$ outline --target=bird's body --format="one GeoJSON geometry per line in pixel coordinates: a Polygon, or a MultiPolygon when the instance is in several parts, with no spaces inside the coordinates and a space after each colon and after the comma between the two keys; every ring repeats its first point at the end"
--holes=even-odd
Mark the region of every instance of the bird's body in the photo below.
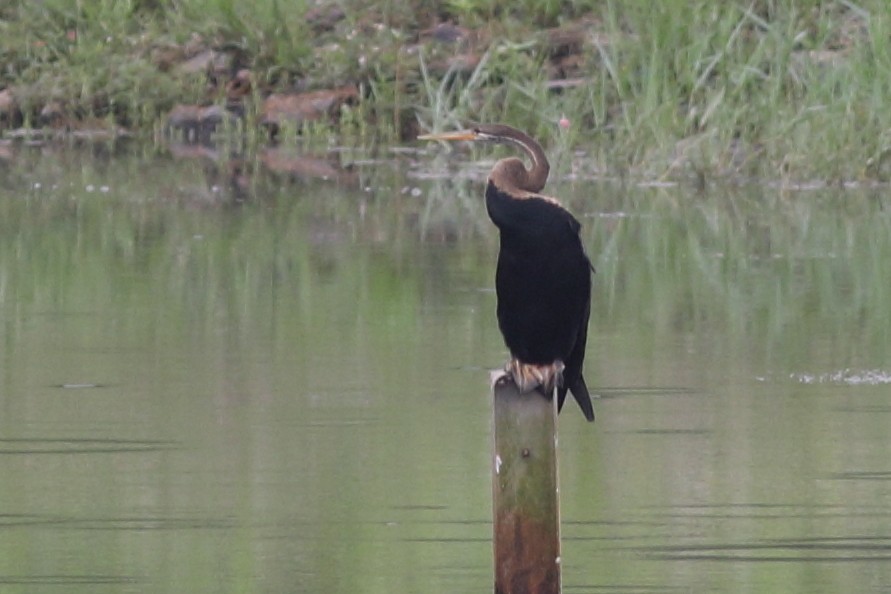
{"type": "Polygon", "coordinates": [[[541,147],[525,134],[507,126],[481,126],[465,132],[427,136],[422,138],[452,140],[486,140],[517,145],[524,149],[532,159],[532,168],[528,170],[518,158],[508,158],[497,162],[489,177],[485,195],[488,215],[500,231],[500,247],[496,273],[497,315],[499,327],[512,357],[507,368],[521,390],[539,389],[550,397],[556,386],[559,409],[563,404],[567,391],[571,391],[589,422],[594,420],[594,411],[582,373],[590,306],[592,268],[579,237],[580,224],[556,199],[539,194],[547,178],[549,167],[541,147]]]}

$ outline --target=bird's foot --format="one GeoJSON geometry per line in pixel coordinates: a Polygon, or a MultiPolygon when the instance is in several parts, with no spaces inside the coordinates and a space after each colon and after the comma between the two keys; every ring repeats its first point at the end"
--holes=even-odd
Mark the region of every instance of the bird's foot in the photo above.
{"type": "Polygon", "coordinates": [[[505,366],[505,371],[511,375],[520,393],[526,393],[537,389],[549,398],[553,396],[555,387],[561,383],[564,364],[560,361],[545,365],[535,365],[522,362],[513,357],[505,366]]]}

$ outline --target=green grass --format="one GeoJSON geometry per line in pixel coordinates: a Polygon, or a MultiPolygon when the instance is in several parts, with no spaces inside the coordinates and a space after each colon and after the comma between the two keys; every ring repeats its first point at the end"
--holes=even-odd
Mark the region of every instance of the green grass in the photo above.
{"type": "Polygon", "coordinates": [[[757,0],[728,3],[676,0],[646,2],[525,0],[515,4],[497,0],[454,0],[444,3],[415,0],[410,4],[342,2],[344,17],[330,30],[314,30],[304,17],[315,3],[277,0],[129,0],[48,0],[38,3],[16,0],[0,9],[0,87],[12,87],[26,123],[38,123],[40,110],[49,101],[59,101],[72,119],[102,118],[139,130],[150,130],[175,103],[222,101],[222,92],[209,90],[205,73],[186,74],[158,63],[160,52],[196,46],[221,50],[233,60],[230,66],[251,68],[262,95],[282,88],[323,88],[354,81],[363,88],[363,100],[336,123],[326,124],[332,134],[362,146],[409,140],[417,130],[456,127],[468,120],[507,122],[525,128],[549,144],[586,151],[584,167],[596,172],[654,179],[770,178],[786,180],[885,181],[891,173],[891,113],[883,105],[891,90],[891,17],[880,0],[822,2],[757,0]],[[587,33],[570,76],[586,83],[553,92],[545,83],[559,75],[542,26],[582,25],[587,33]],[[419,33],[444,20],[472,30],[476,40],[469,48],[433,42],[419,33]],[[483,57],[471,73],[459,73],[436,65],[465,50],[483,57]],[[561,132],[556,123],[564,113],[574,126],[561,132]]]}

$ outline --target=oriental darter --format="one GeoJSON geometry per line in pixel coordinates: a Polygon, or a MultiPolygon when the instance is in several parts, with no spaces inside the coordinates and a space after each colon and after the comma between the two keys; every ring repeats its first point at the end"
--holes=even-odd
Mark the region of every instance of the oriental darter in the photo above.
{"type": "Polygon", "coordinates": [[[579,234],[581,224],[557,199],[541,194],[549,173],[549,164],[541,145],[524,133],[506,125],[479,125],[468,130],[419,136],[420,140],[475,141],[512,145],[523,150],[531,160],[531,169],[527,169],[521,159],[514,157],[498,160],[489,175],[485,196],[488,215],[500,231],[500,247],[496,272],[497,316],[499,328],[512,357],[505,367],[522,393],[537,389],[551,399],[556,387],[559,411],[569,390],[590,422],[594,420],[594,410],[582,372],[590,310],[591,277],[594,270],[585,252],[579,234]]]}

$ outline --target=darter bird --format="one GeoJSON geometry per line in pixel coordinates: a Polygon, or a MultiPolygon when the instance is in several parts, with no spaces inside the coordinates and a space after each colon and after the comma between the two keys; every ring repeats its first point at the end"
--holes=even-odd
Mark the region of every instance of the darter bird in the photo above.
{"type": "Polygon", "coordinates": [[[581,226],[577,219],[554,198],[541,194],[549,173],[549,163],[540,144],[523,132],[505,125],[479,125],[468,130],[419,136],[420,140],[475,141],[512,145],[524,151],[532,161],[529,170],[517,156],[498,160],[489,175],[485,195],[488,215],[500,231],[500,245],[496,273],[497,315],[498,325],[512,357],[505,367],[522,393],[537,389],[551,399],[556,387],[559,411],[569,390],[590,422],[594,420],[594,410],[582,372],[587,338],[593,268],[585,252],[579,234],[581,226]]]}

